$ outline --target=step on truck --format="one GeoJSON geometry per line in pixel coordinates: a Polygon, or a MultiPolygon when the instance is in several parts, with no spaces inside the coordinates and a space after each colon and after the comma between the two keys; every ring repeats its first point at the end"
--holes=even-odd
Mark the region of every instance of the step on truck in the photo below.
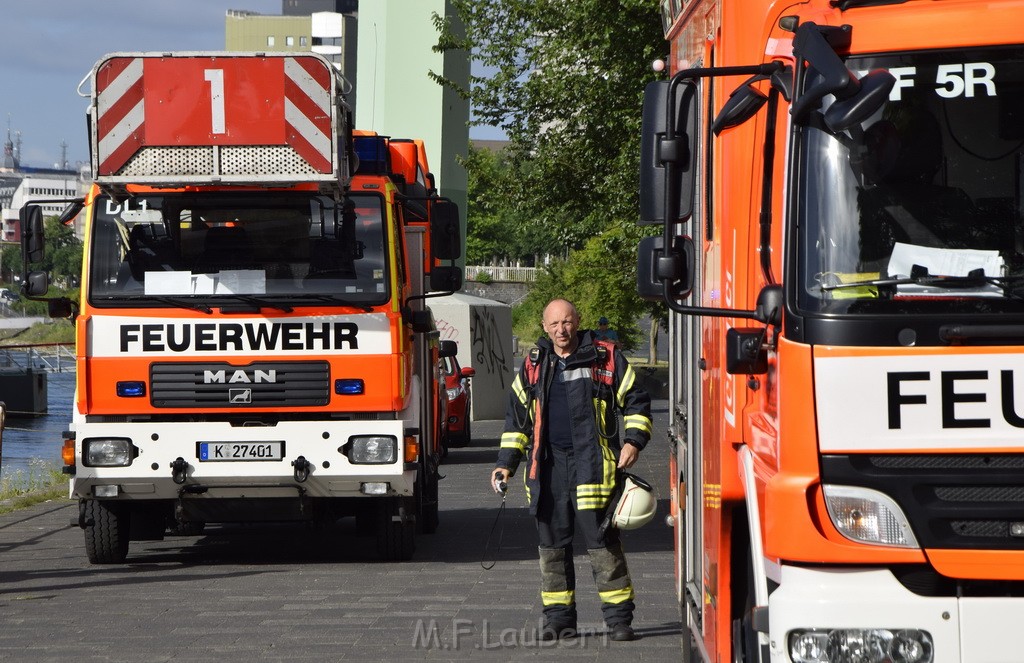
{"type": "MultiPolygon", "coordinates": [[[[440,342],[424,298],[460,288],[462,272],[450,262],[462,252],[457,207],[436,193],[417,201],[413,215],[387,172],[364,175],[360,170],[340,77],[329,61],[315,54],[117,53],[102,58],[91,72],[91,101],[88,114],[94,184],[62,217],[65,222],[80,214],[85,235],[80,301],[49,298],[51,315],[72,317],[76,326],[76,394],[62,453],[91,563],[119,563],[126,558],[130,541],[161,539],[166,533],[200,533],[206,524],[287,521],[332,524],[342,517],[355,517],[358,533],[374,533],[381,558],[404,561],[414,553],[416,532],[430,533],[438,526],[438,488],[444,387],[439,376],[439,356],[455,349],[440,342]]],[[[43,256],[44,230],[39,206],[22,210],[23,293],[39,300],[48,290],[48,274],[37,269],[43,256]]]]}
{"type": "Polygon", "coordinates": [[[658,232],[640,244],[638,270],[639,292],[670,307],[670,463],[677,583],[685,635],[684,660],[816,663],[921,663],[1021,661],[1018,616],[1024,608],[1024,76],[1024,1],[842,0],[665,0],[661,3],[669,51],[667,76],[646,88],[641,157],[641,220],[658,232]]]}

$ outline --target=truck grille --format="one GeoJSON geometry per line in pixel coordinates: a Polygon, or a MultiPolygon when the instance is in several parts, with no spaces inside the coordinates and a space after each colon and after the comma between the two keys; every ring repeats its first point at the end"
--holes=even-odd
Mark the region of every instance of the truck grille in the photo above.
{"type": "Polygon", "coordinates": [[[1024,550],[1024,537],[1011,535],[1011,529],[1024,530],[1024,454],[866,454],[862,455],[827,455],[822,458],[822,482],[871,488],[891,496],[904,511],[922,548],[962,549],[1024,550]]]}
{"type": "Polygon", "coordinates": [[[259,362],[246,365],[233,365],[226,362],[205,362],[201,363],[154,363],[150,370],[151,405],[160,408],[250,408],[296,406],[324,406],[330,401],[330,371],[328,362],[259,362]]]}

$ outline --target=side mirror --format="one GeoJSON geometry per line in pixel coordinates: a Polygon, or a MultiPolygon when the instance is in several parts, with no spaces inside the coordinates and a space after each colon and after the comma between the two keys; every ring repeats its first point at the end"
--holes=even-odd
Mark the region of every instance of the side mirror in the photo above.
{"type": "Polygon", "coordinates": [[[443,198],[429,199],[429,206],[431,251],[435,259],[446,260],[453,260],[461,257],[461,233],[458,206],[450,200],[443,198]]]}
{"type": "Polygon", "coordinates": [[[766,328],[730,328],[726,335],[726,369],[728,374],[744,374],[748,375],[763,374],[767,372],[767,351],[764,347],[764,341],[766,334],[766,328]]]}
{"type": "Polygon", "coordinates": [[[410,324],[414,333],[428,333],[434,330],[434,324],[432,314],[429,309],[414,311],[410,311],[406,309],[402,312],[406,319],[407,323],[410,324]]]}
{"type": "Polygon", "coordinates": [[[676,87],[675,104],[670,115],[668,108],[671,81],[655,81],[648,84],[644,93],[642,124],[640,178],[640,225],[653,225],[687,220],[692,215],[695,186],[697,147],[697,121],[700,107],[696,84],[685,81],[676,87]],[[678,209],[671,220],[666,218],[666,190],[675,190],[678,186],[678,209]],[[665,165],[670,162],[675,165],[678,182],[668,183],[665,165]],[[670,122],[674,123],[675,139],[671,142],[666,140],[666,133],[670,122]]]}
{"type": "Polygon", "coordinates": [[[874,70],[865,75],[859,82],[859,88],[857,93],[847,98],[835,101],[824,113],[824,121],[830,130],[837,133],[847,130],[862,123],[875,113],[885,104],[896,81],[895,77],[890,72],[883,70],[874,70]]]}
{"type": "Polygon", "coordinates": [[[473,367],[462,367],[461,372],[461,376],[465,378],[471,378],[475,376],[476,372],[473,367]]]}
{"type": "Polygon", "coordinates": [[[24,277],[22,285],[22,292],[29,297],[42,297],[48,292],[48,273],[44,271],[31,271],[24,277]]]}
{"type": "Polygon", "coordinates": [[[65,297],[58,297],[47,301],[48,311],[48,316],[53,319],[64,319],[73,317],[74,309],[72,301],[65,297]]]}
{"type": "Polygon", "coordinates": [[[712,124],[712,131],[716,136],[725,130],[742,124],[754,116],[767,101],[769,97],[750,84],[745,84],[733,91],[726,103],[712,124]]]}
{"type": "Polygon", "coordinates": [[[26,267],[30,264],[42,262],[44,255],[45,236],[42,209],[37,205],[26,205],[21,209],[19,218],[21,229],[21,247],[22,257],[26,267]]]}
{"type": "Polygon", "coordinates": [[[453,357],[457,355],[458,346],[456,342],[451,340],[441,340],[439,348],[439,357],[453,357]]]}
{"type": "Polygon", "coordinates": [[[430,290],[434,292],[453,292],[461,289],[463,282],[463,274],[461,268],[454,266],[434,266],[431,271],[429,280],[430,286],[430,290]]]}
{"type": "Polygon", "coordinates": [[[650,301],[662,301],[665,293],[664,281],[669,281],[669,296],[674,300],[684,299],[692,292],[693,285],[695,258],[695,248],[691,238],[678,236],[674,238],[673,245],[667,253],[663,247],[664,241],[661,235],[641,239],[638,251],[637,274],[637,291],[641,298],[650,301]]]}
{"type": "Polygon", "coordinates": [[[72,221],[81,211],[84,207],[84,200],[74,200],[64,209],[58,219],[58,224],[66,225],[72,221]]]}
{"type": "Polygon", "coordinates": [[[777,284],[773,284],[764,286],[758,295],[755,310],[755,319],[765,324],[777,327],[782,324],[782,318],[784,307],[784,295],[782,286],[777,284]]]}

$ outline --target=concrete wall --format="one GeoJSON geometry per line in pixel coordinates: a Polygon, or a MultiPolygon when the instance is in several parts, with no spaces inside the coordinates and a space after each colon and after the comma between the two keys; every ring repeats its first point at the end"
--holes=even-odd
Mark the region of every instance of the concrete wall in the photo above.
{"type": "Polygon", "coordinates": [[[459,346],[458,359],[462,367],[471,366],[477,371],[472,381],[471,416],[473,420],[488,419],[503,419],[508,392],[514,372],[514,358],[512,353],[511,308],[501,303],[461,294],[445,297],[428,299],[427,304],[432,311],[442,340],[455,340],[459,346]]]}
{"type": "Polygon", "coordinates": [[[529,285],[524,283],[500,282],[494,282],[487,284],[474,281],[465,281],[461,293],[501,302],[513,306],[521,302],[529,292],[529,285]]]}

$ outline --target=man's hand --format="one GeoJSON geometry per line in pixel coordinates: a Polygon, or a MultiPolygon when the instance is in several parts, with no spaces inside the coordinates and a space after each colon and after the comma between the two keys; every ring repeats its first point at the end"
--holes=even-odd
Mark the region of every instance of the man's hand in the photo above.
{"type": "Polygon", "coordinates": [[[509,477],[509,469],[497,467],[493,470],[489,476],[489,479],[491,486],[495,493],[501,494],[502,492],[499,488],[499,484],[503,483],[507,485],[509,477]]]}
{"type": "Polygon", "coordinates": [[[633,466],[638,459],[640,448],[627,441],[622,447],[620,453],[617,467],[620,469],[627,469],[633,466]]]}

